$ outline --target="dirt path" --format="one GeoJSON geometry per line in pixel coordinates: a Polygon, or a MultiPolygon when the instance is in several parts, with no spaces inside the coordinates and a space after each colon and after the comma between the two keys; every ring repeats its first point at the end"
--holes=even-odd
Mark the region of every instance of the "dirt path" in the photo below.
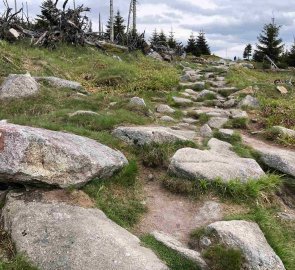
{"type": "Polygon", "coordinates": [[[167,233],[175,237],[180,241],[184,243],[187,243],[190,234],[192,230],[199,228],[218,220],[221,220],[223,216],[223,206],[214,198],[210,198],[206,201],[195,201],[184,196],[176,195],[164,189],[158,181],[145,182],[144,190],[146,195],[146,203],[148,208],[148,212],[135,229],[137,234],[145,234],[150,233],[156,230],[167,233]]]}

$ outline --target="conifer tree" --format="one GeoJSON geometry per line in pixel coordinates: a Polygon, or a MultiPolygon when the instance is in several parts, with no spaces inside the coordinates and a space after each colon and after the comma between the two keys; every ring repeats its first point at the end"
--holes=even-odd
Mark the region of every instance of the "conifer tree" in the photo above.
{"type": "Polygon", "coordinates": [[[252,45],[250,44],[248,44],[245,48],[243,55],[243,58],[249,60],[252,55],[252,45]]]}
{"type": "MultiPolygon", "coordinates": [[[[117,13],[114,19],[114,35],[115,39],[118,35],[124,36],[125,35],[125,31],[126,27],[124,24],[124,20],[120,13],[120,11],[117,11],[117,13]]],[[[110,37],[111,25],[111,23],[110,18],[106,27],[107,27],[106,31],[107,37],[110,37]]]]}
{"type": "Polygon", "coordinates": [[[188,38],[188,43],[185,49],[187,53],[190,53],[196,56],[200,56],[201,54],[199,48],[198,48],[196,40],[193,34],[192,33],[189,39],[188,38]]]}
{"type": "Polygon", "coordinates": [[[47,29],[49,28],[47,27],[52,27],[58,25],[59,21],[59,11],[52,0],[44,0],[41,5],[41,14],[39,15],[37,15],[36,29],[42,30],[47,29]]]}
{"type": "Polygon", "coordinates": [[[159,42],[163,44],[167,43],[167,38],[163,30],[162,29],[159,35],[159,42]]]}
{"type": "Polygon", "coordinates": [[[159,41],[159,35],[157,31],[157,29],[155,29],[150,39],[151,44],[154,45],[158,43],[159,41]]]}
{"type": "Polygon", "coordinates": [[[174,36],[172,29],[169,35],[168,42],[168,44],[171,49],[175,49],[177,45],[177,43],[174,37],[174,36]]]}
{"type": "Polygon", "coordinates": [[[256,45],[257,49],[255,53],[255,57],[257,61],[262,61],[265,55],[268,55],[272,60],[277,61],[278,61],[280,56],[283,52],[284,46],[282,43],[282,39],[280,38],[279,37],[279,33],[281,26],[279,26],[275,23],[274,18],[271,23],[265,25],[263,29],[261,34],[258,36],[258,40],[259,44],[256,45]]]}
{"type": "Polygon", "coordinates": [[[201,55],[211,55],[210,47],[209,46],[206,40],[205,33],[202,31],[200,31],[196,41],[197,46],[201,55]]]}

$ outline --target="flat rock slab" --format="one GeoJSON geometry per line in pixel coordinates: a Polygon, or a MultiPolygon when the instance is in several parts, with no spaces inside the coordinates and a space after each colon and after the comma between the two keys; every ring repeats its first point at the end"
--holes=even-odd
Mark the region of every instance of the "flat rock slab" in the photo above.
{"type": "Polygon", "coordinates": [[[141,146],[146,144],[157,143],[166,143],[170,142],[183,141],[194,140],[196,136],[196,132],[192,131],[188,131],[172,130],[171,128],[159,126],[138,126],[134,127],[118,127],[113,131],[113,135],[129,144],[137,145],[141,146]]]}
{"type": "Polygon", "coordinates": [[[2,213],[2,218],[5,230],[9,232],[18,253],[22,253],[34,264],[41,270],[50,270],[54,269],[67,270],[95,270],[117,269],[124,270],[168,270],[164,263],[162,263],[152,251],[146,248],[141,246],[139,239],[107,218],[103,212],[97,209],[85,208],[64,204],[66,203],[54,202],[49,203],[36,200],[32,201],[29,194],[14,194],[9,196],[2,213]]]}
{"type": "Polygon", "coordinates": [[[190,99],[178,97],[174,97],[172,98],[174,102],[174,103],[180,106],[187,106],[192,104],[194,102],[190,99]]]}
{"type": "Polygon", "coordinates": [[[81,84],[77,82],[64,79],[56,77],[35,77],[36,80],[40,82],[44,81],[55,87],[60,88],[68,88],[76,91],[83,92],[84,92],[84,90],[81,84]]]}
{"type": "Polygon", "coordinates": [[[122,153],[114,150],[91,139],[71,134],[24,126],[2,123],[0,126],[0,182],[24,183],[33,184],[39,183],[56,186],[63,188],[74,186],[81,186],[95,178],[108,178],[128,163],[128,161],[122,153]]]}
{"type": "Polygon", "coordinates": [[[29,74],[21,75],[23,74],[10,74],[4,81],[0,87],[0,100],[6,99],[21,98],[28,97],[36,95],[39,91],[39,87],[37,81],[29,74]]]}
{"type": "Polygon", "coordinates": [[[222,221],[211,224],[207,228],[207,229],[217,235],[221,242],[226,245],[232,248],[236,248],[242,251],[245,257],[246,261],[246,270],[270,270],[274,269],[279,270],[284,270],[285,268],[281,260],[275,253],[268,243],[259,227],[256,223],[244,221],[222,221]]]}
{"type": "Polygon", "coordinates": [[[251,179],[257,179],[265,175],[262,169],[254,159],[241,158],[231,151],[232,146],[228,143],[220,141],[216,139],[211,139],[208,144],[211,150],[202,150],[190,148],[185,148],[178,150],[172,158],[169,168],[169,173],[178,177],[193,180],[204,180],[213,181],[217,179],[220,179],[225,182],[232,180],[239,180],[243,182],[246,182],[251,179]]]}
{"type": "Polygon", "coordinates": [[[253,148],[260,153],[261,157],[261,161],[266,165],[271,168],[279,171],[288,175],[295,177],[295,151],[282,149],[278,147],[272,146],[258,140],[251,138],[247,136],[243,136],[243,139],[245,143],[253,148]]]}
{"type": "Polygon", "coordinates": [[[189,249],[177,240],[170,235],[158,231],[154,231],[151,235],[155,237],[155,239],[163,244],[167,247],[177,252],[183,256],[184,257],[196,263],[202,270],[209,269],[207,264],[202,257],[200,253],[194,250],[189,249]]]}
{"type": "Polygon", "coordinates": [[[228,121],[228,119],[223,117],[212,117],[208,122],[207,124],[212,128],[219,129],[223,127],[228,121]]]}

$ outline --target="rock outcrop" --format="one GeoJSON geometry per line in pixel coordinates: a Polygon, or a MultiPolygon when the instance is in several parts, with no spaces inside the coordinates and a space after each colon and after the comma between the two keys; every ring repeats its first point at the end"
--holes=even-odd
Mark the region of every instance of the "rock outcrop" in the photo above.
{"type": "Polygon", "coordinates": [[[16,249],[18,253],[24,254],[32,263],[42,270],[47,270],[58,269],[65,270],[69,269],[74,270],[102,270],[109,269],[132,270],[169,270],[157,257],[151,250],[141,246],[139,239],[107,218],[103,212],[97,209],[84,208],[54,201],[49,203],[38,199],[33,199],[31,194],[20,194],[14,193],[9,195],[5,206],[2,213],[2,218],[5,230],[9,232],[16,249]]]}
{"type": "Polygon", "coordinates": [[[31,184],[38,183],[46,184],[64,188],[72,186],[82,186],[94,178],[106,178],[111,176],[128,163],[124,155],[118,151],[116,151],[91,139],[86,138],[67,133],[51,131],[48,130],[4,123],[0,125],[0,182],[25,183],[31,184]]]}

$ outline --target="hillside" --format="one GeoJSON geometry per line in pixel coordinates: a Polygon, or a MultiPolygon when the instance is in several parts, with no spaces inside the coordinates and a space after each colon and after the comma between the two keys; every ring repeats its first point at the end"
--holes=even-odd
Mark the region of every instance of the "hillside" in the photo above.
{"type": "Polygon", "coordinates": [[[183,269],[242,269],[242,265],[259,269],[295,269],[295,167],[295,87],[284,82],[295,76],[294,71],[275,72],[248,68],[244,61],[240,64],[214,57],[178,59],[170,63],[158,61],[139,52],[125,53],[115,50],[108,50],[104,53],[91,47],[79,47],[63,46],[53,51],[33,47],[25,43],[11,44],[0,42],[0,84],[4,84],[8,75],[30,73],[39,89],[37,94],[26,97],[1,98],[4,87],[0,92],[0,122],[0,132],[5,139],[0,136],[0,200],[3,211],[0,232],[0,269],[50,269],[54,259],[59,259],[54,269],[78,269],[81,264],[90,270],[104,253],[113,254],[111,259],[103,257],[105,265],[123,262],[120,269],[135,269],[145,264],[145,269],[183,269]],[[53,85],[47,77],[57,77],[81,84],[78,88],[53,85]],[[274,82],[279,79],[289,92],[282,96],[274,82]],[[100,251],[102,244],[96,239],[101,239],[109,249],[100,251]],[[259,259],[268,268],[257,268],[259,259]],[[59,216],[56,222],[48,219],[55,214],[59,216]],[[65,253],[68,258],[65,265],[61,258],[65,253]],[[140,245],[130,234],[140,237],[140,245]],[[25,161],[18,161],[19,156],[26,157],[25,161]],[[99,254],[87,249],[99,249],[99,254]],[[42,249],[43,255],[39,256],[38,247],[42,249]],[[59,248],[62,256],[53,251],[59,248]],[[72,240],[77,246],[72,249],[72,240]],[[71,221],[63,221],[66,216],[71,221]]]}

